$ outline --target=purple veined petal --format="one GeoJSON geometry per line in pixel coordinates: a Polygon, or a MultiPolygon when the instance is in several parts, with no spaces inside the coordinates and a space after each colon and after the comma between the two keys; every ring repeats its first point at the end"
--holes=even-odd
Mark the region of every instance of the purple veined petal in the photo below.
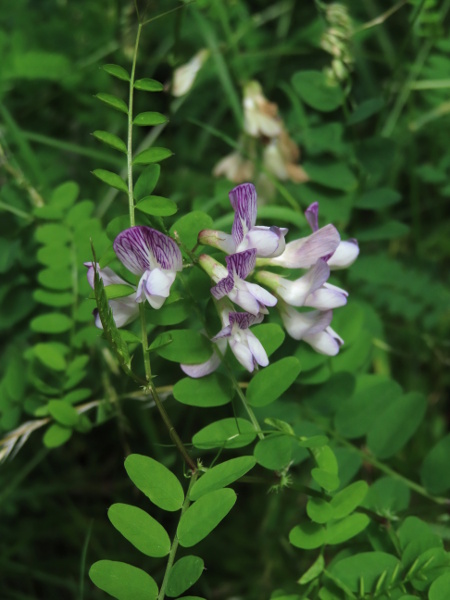
{"type": "Polygon", "coordinates": [[[307,296],[304,305],[308,307],[312,307],[323,311],[337,308],[346,305],[348,295],[336,290],[323,287],[307,296]]]}
{"type": "Polygon", "coordinates": [[[210,290],[212,295],[218,300],[231,293],[234,287],[234,279],[232,275],[228,275],[228,276],[222,279],[214,286],[210,290]]]}
{"type": "MultiPolygon", "coordinates": [[[[203,363],[191,365],[180,364],[182,371],[191,378],[200,378],[210,374],[218,368],[221,362],[221,358],[214,348],[212,356],[208,360],[203,363]]],[[[222,355],[226,352],[227,340],[222,338],[217,340],[217,347],[222,355]]]]}
{"type": "Polygon", "coordinates": [[[242,366],[250,372],[253,372],[255,365],[253,355],[251,351],[247,345],[241,341],[240,336],[230,338],[230,348],[238,361],[242,366]]]}
{"type": "Polygon", "coordinates": [[[228,316],[229,322],[231,326],[236,325],[241,329],[247,329],[252,325],[262,323],[264,316],[260,314],[255,315],[243,312],[230,312],[228,316]]]}
{"type": "Polygon", "coordinates": [[[230,203],[235,211],[235,215],[232,230],[232,234],[236,247],[241,243],[246,233],[256,224],[257,206],[257,198],[255,186],[250,183],[244,183],[236,187],[229,192],[230,203]]]}
{"type": "Polygon", "coordinates": [[[211,339],[212,342],[217,343],[223,338],[227,338],[231,336],[232,332],[232,327],[230,324],[225,326],[212,338],[211,339]]]}
{"type": "Polygon", "coordinates": [[[321,311],[299,312],[294,308],[283,303],[283,305],[280,304],[280,312],[285,329],[292,338],[298,340],[304,339],[308,335],[313,335],[319,333],[329,326],[332,318],[332,311],[321,311]]]}
{"type": "Polygon", "coordinates": [[[221,250],[226,253],[229,254],[236,252],[236,245],[232,235],[220,231],[207,229],[201,231],[198,236],[198,243],[211,246],[221,250]]]}
{"type": "Polygon", "coordinates": [[[340,237],[338,231],[333,225],[329,224],[308,236],[294,241],[287,244],[284,252],[281,256],[271,259],[262,259],[265,264],[270,264],[277,265],[289,268],[308,268],[315,264],[319,259],[334,253],[340,242],[340,237]]]}
{"type": "Polygon", "coordinates": [[[294,281],[290,281],[283,278],[279,278],[279,285],[276,291],[281,298],[291,305],[298,307],[305,305],[305,301],[308,296],[317,290],[325,283],[329,276],[330,270],[325,260],[319,259],[311,269],[302,277],[294,281]]]}
{"type": "Polygon", "coordinates": [[[253,356],[255,361],[261,366],[265,367],[269,364],[269,360],[266,352],[264,348],[258,338],[249,330],[247,333],[247,340],[248,346],[253,356]]]}
{"type": "Polygon", "coordinates": [[[332,270],[342,269],[348,267],[355,261],[359,254],[359,247],[358,243],[356,239],[348,239],[350,240],[340,242],[336,250],[333,254],[328,260],[328,264],[332,270]]]}
{"type": "Polygon", "coordinates": [[[137,275],[142,275],[146,270],[150,270],[158,267],[170,271],[180,271],[182,268],[182,258],[181,253],[175,241],[158,231],[146,226],[134,226],[119,233],[114,242],[113,247],[119,259],[129,271],[137,275]]]}
{"type": "Polygon", "coordinates": [[[313,349],[322,354],[330,356],[334,356],[338,353],[341,346],[344,343],[342,339],[331,327],[327,327],[324,331],[316,334],[305,336],[304,340],[311,345],[313,349]]]}
{"type": "Polygon", "coordinates": [[[239,247],[238,250],[243,250],[247,248],[256,248],[256,256],[264,258],[276,257],[281,255],[284,251],[286,246],[285,241],[285,235],[289,232],[287,228],[257,226],[251,229],[244,238],[239,247]]]}
{"type": "Polygon", "coordinates": [[[225,257],[229,274],[237,275],[240,279],[244,280],[255,267],[256,259],[256,249],[253,248],[248,250],[234,254],[225,257]]]}
{"type": "Polygon", "coordinates": [[[319,229],[318,222],[318,218],[319,206],[318,202],[314,202],[307,208],[305,212],[305,216],[313,232],[315,232],[319,229]]]}

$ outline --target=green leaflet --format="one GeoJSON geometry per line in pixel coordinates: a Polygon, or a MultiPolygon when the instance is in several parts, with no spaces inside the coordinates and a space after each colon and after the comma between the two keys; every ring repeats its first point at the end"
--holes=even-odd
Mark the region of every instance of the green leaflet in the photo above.
{"type": "Polygon", "coordinates": [[[177,530],[177,535],[180,545],[184,547],[190,547],[196,544],[206,537],[225,517],[234,505],[236,501],[236,495],[234,491],[228,488],[226,488],[207,493],[202,496],[188,508],[181,518],[177,530]]]}
{"type": "Polygon", "coordinates": [[[204,407],[221,406],[229,403],[234,395],[232,383],[229,378],[217,373],[213,373],[205,377],[195,379],[187,377],[180,380],[176,383],[173,389],[173,394],[176,399],[184,405],[204,407]]]}
{"type": "Polygon", "coordinates": [[[187,590],[199,579],[203,572],[204,566],[204,561],[199,557],[192,555],[181,557],[173,566],[169,578],[166,590],[166,594],[170,597],[176,597],[178,596],[187,590]]]}
{"type": "Polygon", "coordinates": [[[156,582],[144,571],[129,564],[117,561],[105,560],[100,560],[93,564],[89,572],[89,576],[95,585],[118,600],[156,600],[158,593],[158,588],[156,582]]]}
{"type": "Polygon", "coordinates": [[[210,469],[195,483],[190,492],[189,496],[192,501],[198,500],[202,496],[212,491],[223,488],[240,478],[253,468],[256,462],[255,458],[251,456],[243,456],[228,460],[215,466],[210,469]]]}
{"type": "Polygon", "coordinates": [[[129,477],[138,488],[157,506],[168,511],[176,511],[182,508],[184,500],[184,491],[177,477],[166,467],[152,458],[137,454],[130,454],[125,461],[125,468],[129,477]]]}
{"type": "Polygon", "coordinates": [[[157,521],[143,510],[131,505],[118,503],[112,505],[108,511],[108,517],[116,529],[134,546],[145,555],[155,557],[164,557],[169,553],[171,545],[171,541],[164,527],[157,521]]]}

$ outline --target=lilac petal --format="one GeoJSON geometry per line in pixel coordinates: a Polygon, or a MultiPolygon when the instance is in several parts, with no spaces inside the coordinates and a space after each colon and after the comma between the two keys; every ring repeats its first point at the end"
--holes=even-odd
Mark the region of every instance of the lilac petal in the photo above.
{"type": "Polygon", "coordinates": [[[348,239],[350,240],[340,242],[336,250],[328,261],[330,268],[335,270],[345,268],[351,265],[355,261],[359,254],[359,247],[358,243],[356,239],[348,239]]]}
{"type": "Polygon", "coordinates": [[[113,270],[108,267],[100,268],[98,263],[91,262],[87,262],[83,264],[88,268],[87,276],[88,282],[92,289],[94,289],[95,268],[96,268],[100,278],[101,278],[105,287],[114,284],[120,284],[129,285],[128,283],[116,274],[113,270]]]}
{"type": "Polygon", "coordinates": [[[212,341],[216,343],[222,339],[222,338],[226,338],[231,336],[232,332],[232,327],[229,323],[229,325],[227,325],[214,336],[211,340],[212,341]]]}
{"type": "Polygon", "coordinates": [[[313,307],[320,310],[327,310],[337,308],[345,305],[347,302],[348,293],[340,288],[330,284],[325,284],[321,288],[308,295],[305,301],[305,306],[313,307]]]}
{"type": "Polygon", "coordinates": [[[236,245],[232,235],[220,231],[207,229],[201,231],[198,236],[198,243],[211,246],[221,250],[226,253],[229,254],[236,252],[236,245]]]}
{"type": "Polygon", "coordinates": [[[287,244],[284,252],[281,256],[271,259],[267,259],[267,264],[277,265],[289,268],[308,268],[315,264],[319,258],[325,257],[335,252],[340,242],[340,237],[338,231],[333,225],[329,224],[308,236],[294,241],[287,244]]]}
{"type": "Polygon", "coordinates": [[[262,287],[256,284],[246,282],[246,286],[248,290],[252,295],[261,305],[266,306],[275,306],[277,303],[277,298],[269,292],[262,287]]]}
{"type": "Polygon", "coordinates": [[[229,298],[236,304],[251,314],[256,315],[261,311],[261,306],[257,299],[253,295],[247,288],[246,282],[239,282],[237,286],[236,284],[233,289],[229,294],[229,298]]]}
{"type": "Polygon", "coordinates": [[[216,370],[220,366],[221,359],[217,353],[213,351],[211,358],[201,364],[189,365],[180,364],[181,370],[187,375],[192,378],[200,378],[210,374],[216,370]]]}
{"type": "Polygon", "coordinates": [[[129,271],[137,275],[142,275],[146,270],[150,270],[158,267],[172,271],[180,271],[182,268],[182,258],[181,253],[175,241],[158,231],[146,226],[135,226],[121,232],[116,238],[113,245],[115,251],[119,259],[129,271]]]}
{"type": "Polygon", "coordinates": [[[277,290],[278,295],[290,305],[299,307],[304,305],[306,298],[317,290],[325,283],[329,276],[330,272],[329,268],[325,260],[319,259],[311,269],[302,277],[293,282],[280,277],[280,284],[277,290]]]}
{"type": "Polygon", "coordinates": [[[251,331],[247,331],[247,340],[248,346],[253,356],[255,361],[261,366],[266,366],[270,363],[266,352],[260,341],[258,339],[251,331]]]}
{"type": "Polygon", "coordinates": [[[256,249],[252,248],[226,257],[226,261],[229,274],[237,275],[240,279],[244,280],[248,275],[255,267],[256,259],[256,249]]]}
{"type": "Polygon", "coordinates": [[[256,256],[266,258],[280,256],[284,251],[286,246],[284,238],[288,231],[287,228],[257,226],[251,229],[244,238],[243,243],[247,247],[256,249],[256,256]]]}
{"type": "Polygon", "coordinates": [[[257,212],[257,201],[256,190],[253,184],[249,183],[245,183],[236,187],[229,192],[230,203],[235,211],[235,216],[232,228],[232,235],[237,247],[242,241],[247,232],[255,225],[257,212]]]}
{"type": "Polygon", "coordinates": [[[136,303],[135,299],[133,294],[133,297],[129,297],[119,300],[113,300],[109,301],[115,323],[118,328],[122,327],[128,324],[139,316],[139,307],[136,303]]]}
{"type": "Polygon", "coordinates": [[[304,340],[313,347],[313,349],[322,354],[330,356],[334,356],[338,353],[341,346],[344,343],[342,339],[331,327],[327,327],[324,331],[311,335],[305,336],[304,340]]]}
{"type": "Polygon", "coordinates": [[[307,208],[305,212],[305,216],[313,232],[317,231],[319,229],[318,224],[318,218],[319,206],[318,202],[314,202],[307,208]]]}
{"type": "Polygon", "coordinates": [[[332,311],[321,311],[299,312],[290,306],[284,304],[281,308],[281,316],[287,332],[293,339],[300,340],[305,338],[305,336],[317,334],[324,330],[330,324],[332,317],[332,311]]]}

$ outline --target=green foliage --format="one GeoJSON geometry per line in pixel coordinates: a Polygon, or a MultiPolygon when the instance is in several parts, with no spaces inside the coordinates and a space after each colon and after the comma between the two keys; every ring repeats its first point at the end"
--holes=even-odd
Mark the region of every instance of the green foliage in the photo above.
{"type": "MultiPolygon", "coordinates": [[[[445,402],[448,379],[449,294],[448,290],[449,228],[445,210],[449,192],[450,157],[447,140],[449,47],[444,29],[449,7],[435,1],[400,3],[388,10],[380,3],[301,3],[197,2],[139,6],[139,49],[134,57],[136,14],[120,3],[67,3],[58,7],[16,0],[0,16],[1,73],[0,206],[0,333],[2,337],[0,369],[0,494],[3,513],[2,594],[7,598],[101,598],[104,592],[120,600],[179,598],[186,600],[237,597],[247,600],[448,599],[450,565],[447,509],[449,436],[445,402]],[[330,282],[351,292],[347,306],[334,311],[332,326],[345,341],[337,356],[328,357],[287,336],[275,309],[253,331],[269,355],[270,365],[247,373],[227,349],[217,371],[199,379],[186,377],[179,366],[200,364],[214,357],[211,339],[222,327],[210,298],[211,281],[198,267],[198,255],[207,252],[224,265],[224,255],[197,244],[202,229],[231,230],[234,216],[227,195],[241,177],[258,186],[258,225],[289,227],[288,242],[311,233],[303,213],[310,202],[320,202],[319,227],[333,222],[343,238],[356,237],[362,253],[347,272],[334,272],[330,282]],[[120,265],[111,245],[119,232],[135,224],[147,225],[174,238],[183,255],[183,266],[161,310],[143,305],[139,319],[122,330],[114,321],[115,303],[130,301],[140,279],[120,265]],[[280,138],[249,134],[243,89],[252,79],[261,83],[263,114],[258,122],[282,127],[280,138]],[[186,95],[176,96],[177,78],[195,53],[207,50],[186,95]],[[128,283],[103,284],[98,269],[110,268],[128,283]],[[92,293],[82,263],[99,262],[92,293]],[[230,151],[235,171],[217,167],[230,151]],[[103,330],[94,327],[92,313],[96,304],[103,330]],[[270,152],[278,152],[278,163],[270,163],[270,152]]],[[[274,269],[295,280],[300,272],[274,269]]]]}

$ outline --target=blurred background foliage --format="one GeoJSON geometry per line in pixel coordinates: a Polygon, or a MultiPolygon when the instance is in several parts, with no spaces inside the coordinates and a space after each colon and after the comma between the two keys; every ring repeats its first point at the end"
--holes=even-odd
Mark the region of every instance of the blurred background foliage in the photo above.
{"type": "MultiPolygon", "coordinates": [[[[288,132],[301,151],[300,163],[309,180],[300,183],[269,176],[259,155],[253,156],[255,178],[268,222],[289,226],[297,236],[305,207],[318,199],[321,223],[333,222],[345,237],[357,237],[362,253],[349,272],[335,279],[351,293],[348,306],[340,311],[336,328],[349,346],[336,360],[318,356],[290,340],[283,353],[297,355],[304,371],[273,416],[304,423],[309,435],[315,432],[314,416],[333,419],[339,406],[328,399],[330,378],[343,371],[356,378],[368,373],[395,378],[406,392],[419,391],[426,395],[427,416],[417,427],[407,446],[392,456],[390,465],[412,479],[420,478],[431,493],[446,493],[450,485],[441,462],[431,483],[425,473],[440,457],[423,458],[439,440],[448,441],[449,290],[450,228],[446,207],[450,193],[449,104],[450,41],[446,38],[450,2],[433,0],[344,2],[338,7],[320,2],[244,0],[197,0],[184,7],[174,0],[138,2],[145,25],[138,58],[137,77],[152,77],[165,84],[164,94],[136,95],[136,112],[154,110],[169,115],[170,123],[152,129],[137,128],[134,147],[161,143],[175,153],[163,166],[157,192],[176,201],[180,214],[197,209],[209,213],[218,226],[231,220],[227,194],[233,183],[211,174],[217,163],[241,144],[243,87],[253,78],[260,83],[265,97],[275,104],[288,132]],[[210,53],[190,92],[177,98],[171,92],[173,72],[205,47],[210,53]],[[303,397],[320,398],[312,408],[297,402],[303,397]],[[333,80],[335,100],[322,89],[333,80]],[[322,77],[321,81],[307,79],[311,70],[322,77]]],[[[114,551],[117,559],[129,560],[130,548],[104,519],[107,506],[136,496],[121,465],[130,450],[167,461],[167,438],[159,420],[118,375],[116,365],[91,322],[92,302],[82,263],[91,259],[89,236],[101,255],[110,245],[103,230],[113,219],[127,214],[126,197],[91,176],[92,169],[125,170],[125,159],[100,145],[90,133],[101,128],[124,138],[127,124],[120,112],[109,111],[94,97],[98,92],[115,94],[126,100],[126,87],[98,67],[107,62],[130,66],[136,27],[135,7],[126,1],[17,0],[0,10],[0,273],[0,333],[1,337],[0,430],[2,437],[31,418],[54,418],[56,426],[49,435],[46,422],[29,437],[18,455],[3,464],[0,471],[0,566],[4,599],[103,598],[86,579],[87,566],[114,551]],[[49,401],[63,397],[72,405],[96,402],[95,419],[75,411],[68,434],[60,429],[49,401]],[[49,327],[43,319],[51,306],[62,318],[49,327]],[[65,304],[56,305],[48,290],[67,293],[65,304]]],[[[261,486],[238,484],[241,506],[232,523],[199,548],[209,561],[204,593],[210,600],[235,597],[262,599],[289,580],[295,582],[308,565],[285,541],[286,533],[305,500],[293,490],[261,497],[261,486]]],[[[221,408],[189,411],[169,397],[171,414],[187,437],[213,419],[230,415],[221,408]]],[[[375,480],[374,466],[340,447],[349,482],[359,470],[368,481],[375,480]]],[[[436,508],[419,497],[399,509],[435,517],[436,508]]],[[[155,361],[162,383],[173,383],[182,373],[155,361]]],[[[434,527],[445,540],[450,537],[446,516],[439,515],[434,527]]],[[[342,408],[333,425],[345,435],[345,412],[342,408]]],[[[155,567],[136,552],[133,561],[147,569],[155,567]]],[[[365,449],[367,429],[358,436],[357,448],[365,449]]]]}

